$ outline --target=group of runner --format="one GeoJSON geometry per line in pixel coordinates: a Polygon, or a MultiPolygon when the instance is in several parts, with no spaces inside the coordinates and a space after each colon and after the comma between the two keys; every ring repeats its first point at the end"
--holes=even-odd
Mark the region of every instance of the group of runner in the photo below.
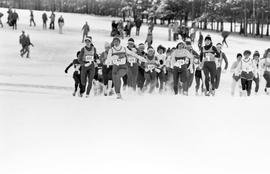
{"type": "MultiPolygon", "coordinates": [[[[131,93],[136,94],[159,92],[160,94],[170,92],[176,95],[181,94],[187,96],[195,78],[195,87],[196,95],[214,96],[216,91],[219,87],[222,69],[227,70],[228,66],[228,61],[226,55],[222,50],[222,43],[217,43],[214,47],[210,34],[204,38],[205,45],[201,47],[200,53],[197,53],[192,47],[191,41],[180,41],[176,47],[166,49],[164,46],[160,45],[155,49],[151,46],[146,48],[145,44],[141,43],[136,46],[134,39],[130,38],[126,47],[122,45],[120,38],[115,37],[111,43],[106,42],[104,48],[104,53],[98,54],[90,36],[85,37],[85,45],[77,54],[77,58],[65,69],[66,74],[70,67],[74,66],[75,70],[73,76],[75,83],[75,89],[73,93],[74,97],[77,93],[81,97],[89,97],[93,83],[95,88],[95,94],[103,94],[106,96],[116,94],[118,99],[122,99],[121,88],[131,93]]],[[[231,70],[233,72],[232,95],[234,95],[235,87],[238,81],[241,81],[241,96],[250,96],[251,92],[252,81],[256,83],[255,92],[258,93],[259,87],[258,87],[260,79],[263,76],[266,81],[265,93],[270,94],[270,49],[267,49],[262,59],[257,50],[251,58],[252,53],[248,50],[244,51],[243,58],[241,53],[237,54],[237,61],[233,63],[231,70]]]]}

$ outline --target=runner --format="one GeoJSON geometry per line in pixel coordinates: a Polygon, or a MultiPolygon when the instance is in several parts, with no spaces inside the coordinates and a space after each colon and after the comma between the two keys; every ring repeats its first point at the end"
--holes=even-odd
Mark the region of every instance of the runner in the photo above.
{"type": "Polygon", "coordinates": [[[121,42],[119,38],[114,38],[113,41],[113,47],[109,50],[106,62],[106,64],[113,64],[112,74],[113,82],[115,87],[115,91],[117,96],[117,99],[122,99],[121,92],[121,78],[128,73],[127,56],[130,55],[143,62],[147,61],[143,57],[139,56],[133,52],[126,48],[120,45],[120,41],[121,42]]]}
{"type": "Polygon", "coordinates": [[[218,43],[216,46],[217,50],[219,53],[220,54],[218,58],[217,56],[215,60],[216,62],[216,67],[217,67],[215,79],[215,89],[218,89],[219,87],[221,76],[221,74],[223,70],[222,69],[222,64],[224,59],[225,63],[225,66],[224,71],[226,71],[228,67],[228,60],[224,52],[222,52],[222,44],[218,43]]]}
{"type": "MultiPolygon", "coordinates": [[[[187,76],[188,80],[187,79],[188,83],[188,87],[189,89],[192,85],[194,78],[195,70],[194,59],[193,60],[187,59],[187,62],[186,62],[188,66],[187,69],[188,67],[188,72],[187,76]]],[[[186,49],[192,54],[194,58],[198,59],[199,59],[199,54],[192,48],[191,41],[186,41],[186,49]]]]}
{"type": "Polygon", "coordinates": [[[263,76],[266,81],[266,86],[265,91],[267,95],[270,95],[270,48],[268,48],[265,52],[263,60],[264,73],[263,76]]]}
{"type": "Polygon", "coordinates": [[[166,52],[165,69],[166,67],[165,76],[164,74],[165,78],[164,76],[165,82],[165,90],[166,92],[170,92],[173,91],[173,71],[171,63],[171,56],[172,52],[176,49],[174,48],[170,49],[169,47],[166,52]]]}
{"type": "MultiPolygon", "coordinates": [[[[144,86],[145,81],[144,72],[145,72],[144,67],[144,63],[139,61],[138,66],[139,64],[138,69],[137,87],[139,88],[139,92],[142,92],[142,90],[144,86]]],[[[138,50],[137,54],[140,56],[145,57],[147,56],[147,53],[143,50],[145,50],[145,45],[142,43],[141,42],[138,46],[138,50]]]]}
{"type": "Polygon", "coordinates": [[[104,63],[106,62],[109,50],[111,47],[111,45],[107,42],[105,42],[104,49],[105,47],[105,51],[101,53],[100,58],[101,63],[102,67],[103,83],[105,87],[104,94],[106,96],[111,95],[113,94],[112,89],[112,66],[113,65],[104,63]]]}
{"type": "Polygon", "coordinates": [[[156,72],[157,78],[157,88],[159,88],[159,92],[160,94],[164,91],[165,79],[166,67],[165,60],[166,62],[166,57],[165,52],[166,54],[166,48],[164,46],[160,45],[157,48],[157,53],[156,55],[158,62],[159,65],[156,70],[157,74],[156,72]]]}
{"type": "Polygon", "coordinates": [[[149,93],[153,93],[154,89],[155,89],[156,85],[157,78],[156,69],[158,66],[158,61],[156,56],[155,55],[155,49],[154,51],[153,47],[148,47],[147,52],[145,67],[145,72],[144,76],[146,80],[143,91],[145,92],[148,91],[149,93]]]}
{"type": "Polygon", "coordinates": [[[215,95],[215,82],[216,70],[216,66],[215,57],[220,57],[220,55],[215,46],[212,45],[212,41],[211,36],[209,36],[209,35],[205,37],[205,46],[201,48],[200,60],[203,64],[203,70],[205,78],[205,82],[206,90],[205,94],[206,96],[210,96],[210,91],[213,96],[215,95]],[[211,88],[210,90],[210,86],[209,82],[211,82],[211,88]]]}
{"type": "Polygon", "coordinates": [[[184,42],[180,42],[177,46],[175,51],[172,54],[172,61],[173,71],[174,87],[174,91],[176,96],[179,92],[179,77],[183,87],[182,85],[183,91],[183,95],[188,95],[188,91],[187,74],[188,73],[186,61],[187,58],[192,59],[193,59],[193,55],[186,49],[185,48],[185,44],[184,42]]]}
{"type": "MultiPolygon", "coordinates": [[[[241,62],[242,58],[242,54],[240,53],[238,53],[237,56],[237,60],[232,64],[230,72],[231,71],[233,74],[232,78],[231,91],[231,95],[234,96],[235,94],[235,88],[241,77],[240,78],[241,70],[240,72],[238,68],[237,70],[237,68],[241,62]]],[[[240,92],[242,88],[240,83],[239,82],[239,86],[240,92]]],[[[240,94],[241,96],[241,93],[240,94]]]]}
{"type": "Polygon", "coordinates": [[[85,47],[82,48],[78,57],[78,61],[80,62],[81,66],[81,79],[82,87],[80,91],[80,97],[83,97],[83,95],[85,91],[86,86],[86,82],[87,80],[88,84],[86,92],[86,98],[88,98],[92,87],[92,82],[95,75],[95,67],[94,62],[98,59],[98,55],[96,53],[96,49],[92,43],[92,37],[88,36],[85,40],[85,47]]]}
{"type": "Polygon", "coordinates": [[[238,66],[238,70],[241,71],[240,78],[241,76],[242,93],[243,96],[250,96],[251,92],[252,85],[252,81],[254,77],[254,76],[255,65],[252,59],[251,57],[250,59],[251,51],[247,50],[245,51],[244,52],[244,57],[241,61],[241,62],[238,66]]]}
{"type": "Polygon", "coordinates": [[[75,83],[75,88],[73,93],[71,94],[74,96],[76,96],[77,90],[79,86],[80,90],[82,88],[81,83],[81,71],[80,62],[78,61],[78,57],[80,53],[80,51],[78,51],[77,54],[77,58],[72,61],[69,66],[65,69],[65,73],[67,74],[70,67],[73,66],[74,66],[73,78],[75,83]]]}
{"type": "Polygon", "coordinates": [[[255,51],[253,55],[253,60],[255,65],[254,76],[253,80],[255,83],[255,95],[258,95],[260,80],[260,74],[261,68],[260,55],[258,51],[255,51]]]}
{"type": "MultiPolygon", "coordinates": [[[[129,88],[133,90],[134,93],[136,90],[138,74],[138,61],[135,56],[128,55],[127,58],[128,71],[127,76],[127,84],[129,88]]],[[[128,40],[128,44],[127,49],[130,51],[134,52],[135,54],[139,54],[136,52],[138,52],[135,46],[134,40],[135,39],[131,38],[128,40]]]]}

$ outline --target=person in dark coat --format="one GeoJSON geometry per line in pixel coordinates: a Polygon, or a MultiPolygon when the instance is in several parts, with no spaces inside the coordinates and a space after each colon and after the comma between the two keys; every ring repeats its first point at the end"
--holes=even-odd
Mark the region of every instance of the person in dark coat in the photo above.
{"type": "Polygon", "coordinates": [[[47,22],[48,18],[46,13],[44,12],[42,15],[43,25],[43,29],[47,29],[47,22]]]}
{"type": "Polygon", "coordinates": [[[133,22],[135,22],[136,30],[136,36],[139,36],[140,32],[141,24],[142,26],[143,20],[139,17],[133,22]]]}

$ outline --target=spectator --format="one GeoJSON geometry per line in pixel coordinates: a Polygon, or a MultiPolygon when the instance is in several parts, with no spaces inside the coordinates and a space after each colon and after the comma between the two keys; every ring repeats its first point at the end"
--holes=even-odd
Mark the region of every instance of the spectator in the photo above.
{"type": "Polygon", "coordinates": [[[1,18],[3,17],[3,13],[0,12],[0,24],[3,29],[3,24],[1,18]]]}
{"type": "Polygon", "coordinates": [[[34,20],[34,15],[32,10],[30,10],[30,25],[31,27],[33,22],[34,26],[36,26],[36,24],[34,20]]]}
{"type": "Polygon", "coordinates": [[[43,29],[47,29],[47,22],[48,18],[46,13],[44,12],[42,15],[43,25],[43,29]]]}
{"type": "Polygon", "coordinates": [[[172,32],[173,28],[173,23],[170,23],[168,27],[168,40],[171,41],[172,32]]]}
{"type": "Polygon", "coordinates": [[[58,20],[59,29],[59,33],[62,34],[63,34],[64,18],[61,16],[63,15],[61,15],[58,20]]]}
{"type": "Polygon", "coordinates": [[[131,33],[131,28],[132,30],[133,24],[132,25],[131,21],[128,20],[126,25],[124,29],[125,33],[126,31],[126,36],[129,37],[130,37],[131,33]]]}
{"type": "Polygon", "coordinates": [[[173,30],[173,41],[177,41],[179,39],[178,32],[178,23],[176,20],[173,25],[172,32],[173,30]]]}
{"type": "Polygon", "coordinates": [[[82,44],[83,42],[84,44],[84,40],[86,36],[88,36],[89,31],[90,33],[90,28],[87,22],[86,22],[82,28],[83,34],[82,44]]]}
{"type": "Polygon", "coordinates": [[[18,13],[14,10],[14,11],[11,15],[11,25],[13,28],[13,30],[17,30],[17,22],[19,19],[18,13]]]}
{"type": "Polygon", "coordinates": [[[137,17],[135,21],[136,31],[136,36],[139,36],[140,32],[141,24],[142,26],[143,21],[139,16],[138,19],[137,17]]]}
{"type": "Polygon", "coordinates": [[[53,11],[52,12],[50,18],[51,22],[50,20],[50,27],[49,28],[53,30],[55,29],[55,15],[53,11]]]}

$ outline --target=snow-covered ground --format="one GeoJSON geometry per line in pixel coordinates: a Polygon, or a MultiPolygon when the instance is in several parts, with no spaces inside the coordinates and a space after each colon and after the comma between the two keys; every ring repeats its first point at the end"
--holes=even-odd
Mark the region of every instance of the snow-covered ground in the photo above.
{"type": "MultiPolygon", "coordinates": [[[[18,30],[14,31],[8,27],[0,28],[0,173],[7,174],[31,174],[44,173],[87,174],[91,173],[96,174],[115,173],[119,174],[148,173],[189,174],[194,173],[223,174],[262,174],[270,173],[269,165],[270,161],[270,138],[269,97],[264,96],[262,91],[259,96],[253,96],[249,98],[231,97],[230,92],[231,73],[222,74],[221,86],[215,98],[194,97],[193,86],[190,97],[163,95],[150,95],[134,96],[124,93],[124,101],[119,101],[111,97],[103,97],[77,98],[71,96],[73,88],[72,70],[65,76],[64,69],[72,60],[78,50],[82,47],[80,30],[85,21],[89,22],[91,29],[91,35],[98,52],[102,52],[104,42],[113,40],[109,36],[112,18],[73,14],[62,14],[66,21],[63,36],[52,30],[43,31],[41,24],[41,12],[35,11],[35,18],[38,26],[34,28],[29,27],[29,11],[23,10],[17,10],[20,16],[18,30]],[[21,30],[25,30],[30,36],[35,47],[31,49],[31,60],[21,59],[19,53],[20,46],[18,41],[21,30]]],[[[224,48],[231,66],[237,53],[242,52],[246,49],[263,51],[269,46],[269,42],[237,37],[228,37],[229,48],[224,48]]],[[[155,27],[154,32],[154,46],[162,44],[168,47],[175,46],[176,42],[167,42],[168,29],[155,27]]],[[[137,43],[143,42],[146,37],[147,27],[142,26],[142,36],[134,38],[137,43]]],[[[221,42],[220,34],[212,34],[214,43],[221,42]]],[[[7,9],[0,8],[0,12],[6,13],[7,9]]],[[[264,87],[265,83],[263,79],[260,84],[264,87]]],[[[5,15],[2,20],[7,20],[5,15]]],[[[123,45],[127,42],[125,38],[123,45]]]]}

